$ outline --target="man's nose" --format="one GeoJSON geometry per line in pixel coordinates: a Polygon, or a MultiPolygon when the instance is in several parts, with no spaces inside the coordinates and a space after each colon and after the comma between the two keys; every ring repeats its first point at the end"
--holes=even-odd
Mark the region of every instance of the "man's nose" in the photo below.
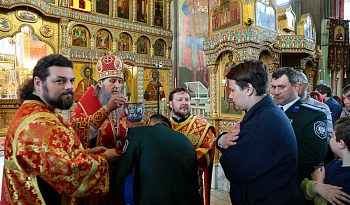
{"type": "Polygon", "coordinates": [[[118,81],[117,81],[114,83],[114,87],[118,88],[122,87],[120,86],[123,84],[118,81]]]}
{"type": "Polygon", "coordinates": [[[181,101],[182,104],[188,104],[189,102],[189,101],[184,99],[184,100],[181,101]]]}
{"type": "Polygon", "coordinates": [[[274,95],[279,94],[280,94],[280,89],[277,87],[272,89],[274,95]]]}
{"type": "Polygon", "coordinates": [[[74,82],[68,81],[67,82],[65,86],[65,89],[69,90],[73,90],[74,88],[74,82]]]}

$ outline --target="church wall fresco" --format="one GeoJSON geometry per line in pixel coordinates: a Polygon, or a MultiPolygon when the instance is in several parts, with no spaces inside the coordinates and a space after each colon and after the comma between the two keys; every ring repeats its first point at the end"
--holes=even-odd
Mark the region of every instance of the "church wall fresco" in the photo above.
{"type": "MultiPolygon", "coordinates": [[[[144,93],[143,95],[145,102],[149,102],[156,101],[158,100],[157,96],[158,88],[158,70],[156,69],[145,69],[144,72],[144,84],[143,82],[144,88],[144,93]]],[[[159,100],[166,97],[169,92],[168,87],[168,83],[167,78],[169,70],[160,70],[159,73],[159,88],[160,98],[159,100]]]]}
{"type": "Polygon", "coordinates": [[[203,51],[203,42],[206,37],[208,37],[208,10],[213,5],[220,0],[210,0],[206,1],[194,0],[179,0],[178,3],[179,12],[178,17],[178,24],[179,38],[178,42],[179,56],[178,55],[179,63],[179,68],[176,68],[178,73],[177,79],[179,87],[186,87],[183,79],[190,78],[189,81],[200,81],[204,85],[208,87],[209,85],[209,79],[208,77],[209,73],[204,52],[203,51]],[[181,72],[181,70],[187,70],[190,72],[181,72]],[[201,73],[201,76],[197,75],[197,73],[201,73]],[[205,6],[208,6],[206,11],[205,6]],[[186,75],[185,78],[182,77],[186,75]],[[204,9],[204,12],[201,10],[204,9]]]}

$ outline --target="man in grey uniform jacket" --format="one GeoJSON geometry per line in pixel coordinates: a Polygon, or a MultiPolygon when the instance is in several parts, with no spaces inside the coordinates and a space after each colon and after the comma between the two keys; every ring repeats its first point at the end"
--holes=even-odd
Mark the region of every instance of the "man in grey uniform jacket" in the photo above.
{"type": "Polygon", "coordinates": [[[171,129],[171,124],[167,118],[159,114],[154,114],[149,120],[146,126],[131,128],[128,130],[127,137],[123,153],[119,158],[115,166],[110,183],[111,192],[117,195],[123,195],[125,180],[135,167],[134,175],[133,192],[134,200],[136,205],[159,205],[165,204],[170,205],[188,204],[195,205],[201,205],[201,199],[199,193],[199,184],[197,176],[197,161],[195,149],[186,136],[171,129]]]}

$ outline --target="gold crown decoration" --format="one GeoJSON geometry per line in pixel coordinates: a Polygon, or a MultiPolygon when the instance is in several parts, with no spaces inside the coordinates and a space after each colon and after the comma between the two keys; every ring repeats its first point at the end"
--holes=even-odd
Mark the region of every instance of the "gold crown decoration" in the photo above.
{"type": "Polygon", "coordinates": [[[124,73],[124,68],[122,60],[119,57],[115,56],[102,56],[98,61],[96,67],[97,67],[98,75],[98,80],[100,80],[111,77],[124,78],[123,71],[124,73]]]}

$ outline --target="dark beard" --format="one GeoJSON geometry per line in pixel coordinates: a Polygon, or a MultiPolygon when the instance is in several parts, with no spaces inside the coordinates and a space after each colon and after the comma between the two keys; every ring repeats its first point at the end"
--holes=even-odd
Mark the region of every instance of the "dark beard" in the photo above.
{"type": "Polygon", "coordinates": [[[182,118],[186,117],[189,113],[190,115],[190,110],[187,110],[189,111],[185,113],[181,112],[178,112],[174,110],[173,113],[177,116],[182,118]]]}
{"type": "Polygon", "coordinates": [[[70,108],[73,104],[73,97],[74,93],[72,90],[68,90],[64,92],[59,94],[56,99],[50,98],[48,94],[48,89],[46,85],[47,84],[43,84],[43,100],[47,102],[47,104],[55,108],[57,108],[61,110],[66,110],[70,108]],[[66,95],[64,94],[70,94],[73,96],[65,100],[62,99],[62,95],[66,95]]]}

